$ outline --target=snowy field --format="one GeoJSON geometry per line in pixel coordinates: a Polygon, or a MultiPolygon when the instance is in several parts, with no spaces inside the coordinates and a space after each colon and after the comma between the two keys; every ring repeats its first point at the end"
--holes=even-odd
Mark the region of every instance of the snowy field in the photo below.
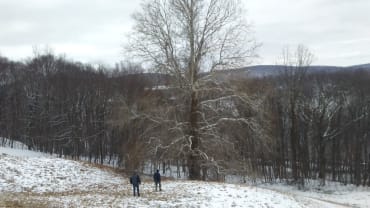
{"type": "Polygon", "coordinates": [[[151,178],[143,176],[143,182],[141,186],[141,198],[133,197],[130,184],[127,177],[117,173],[108,168],[101,168],[84,163],[52,157],[45,154],[24,150],[20,150],[0,147],[0,207],[113,207],[211,207],[215,208],[228,207],[245,207],[249,208],[258,207],[273,208],[306,207],[310,208],[319,207],[370,207],[370,192],[368,188],[358,188],[350,186],[330,186],[323,190],[317,190],[299,191],[289,186],[275,185],[253,186],[192,181],[167,180],[163,181],[163,192],[155,192],[151,178]]]}

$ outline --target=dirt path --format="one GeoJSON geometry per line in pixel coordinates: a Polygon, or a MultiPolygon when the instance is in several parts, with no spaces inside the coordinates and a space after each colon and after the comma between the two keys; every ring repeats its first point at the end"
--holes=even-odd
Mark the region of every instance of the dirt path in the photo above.
{"type": "Polygon", "coordinates": [[[308,207],[316,207],[318,206],[311,206],[315,203],[321,206],[318,207],[337,208],[352,208],[355,206],[349,206],[351,205],[336,202],[328,200],[321,199],[313,197],[301,196],[302,195],[293,194],[293,197],[298,201],[303,201],[301,202],[307,201],[304,203],[308,205],[308,207]],[[314,203],[309,203],[312,202],[314,203]],[[308,203],[310,204],[307,204],[308,203]]]}
{"type": "Polygon", "coordinates": [[[296,201],[301,202],[302,202],[302,204],[309,208],[314,208],[318,207],[323,208],[356,208],[357,206],[347,204],[339,203],[334,201],[322,199],[314,197],[305,196],[289,192],[282,191],[273,189],[265,188],[263,189],[265,189],[277,192],[283,194],[293,197],[296,201]]]}

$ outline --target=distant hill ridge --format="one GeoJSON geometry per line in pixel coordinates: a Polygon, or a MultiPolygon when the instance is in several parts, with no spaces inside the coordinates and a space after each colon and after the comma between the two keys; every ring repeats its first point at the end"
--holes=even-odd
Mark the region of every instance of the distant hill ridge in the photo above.
{"type": "MultiPolygon", "coordinates": [[[[286,69],[286,66],[282,65],[254,65],[256,66],[252,66],[244,67],[239,69],[231,70],[220,71],[218,75],[217,74],[218,78],[227,78],[224,76],[231,77],[239,78],[248,77],[257,77],[272,76],[277,75],[282,72],[286,69]]],[[[309,67],[308,71],[312,73],[319,72],[334,72],[344,70],[365,70],[370,71],[370,63],[368,64],[357,65],[349,66],[330,66],[314,65],[309,67]]]]}
{"type": "MultiPolygon", "coordinates": [[[[222,70],[216,72],[216,78],[220,80],[237,79],[241,78],[254,77],[275,76],[282,72],[286,69],[286,66],[280,65],[256,65],[252,66],[249,66],[237,69],[229,70],[222,70]]],[[[370,72],[370,62],[369,64],[365,64],[349,66],[328,66],[316,65],[310,66],[308,70],[310,73],[321,72],[333,72],[347,70],[351,71],[358,70],[365,70],[370,72]]],[[[142,73],[138,74],[130,74],[125,76],[130,77],[136,77],[136,79],[144,79],[151,82],[154,86],[161,85],[167,85],[170,79],[169,75],[158,73],[142,73]]]]}

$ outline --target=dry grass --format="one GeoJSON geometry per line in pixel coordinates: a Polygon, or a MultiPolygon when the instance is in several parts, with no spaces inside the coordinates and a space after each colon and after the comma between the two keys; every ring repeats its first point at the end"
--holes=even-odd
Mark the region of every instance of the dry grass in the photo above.
{"type": "MultiPolygon", "coordinates": [[[[74,191],[56,192],[45,192],[41,193],[33,192],[32,189],[23,189],[27,191],[19,192],[0,192],[0,208],[45,208],[72,207],[115,207],[119,204],[124,204],[128,207],[135,207],[135,199],[132,198],[132,187],[129,183],[129,177],[130,175],[123,171],[110,167],[83,162],[82,163],[81,171],[87,170],[90,168],[97,168],[110,173],[123,179],[119,184],[111,184],[107,185],[103,184],[96,184],[86,187],[82,190],[77,187],[74,191]]],[[[143,183],[140,187],[140,191],[142,196],[140,199],[142,203],[149,205],[151,201],[162,201],[164,202],[179,198],[175,192],[173,192],[164,194],[160,192],[155,192],[152,175],[140,175],[143,183]]],[[[170,179],[167,178],[163,178],[164,183],[170,179]]],[[[7,183],[11,184],[15,181],[7,181],[7,183]]]]}
{"type": "MultiPolygon", "coordinates": [[[[107,199],[106,203],[112,203],[116,200],[121,200],[132,196],[132,189],[131,185],[127,184],[117,185],[119,184],[108,187],[102,186],[98,186],[94,187],[87,191],[83,190],[77,190],[65,192],[53,192],[37,193],[30,191],[26,192],[12,193],[6,193],[2,192],[0,195],[0,208],[54,208],[63,207],[65,201],[61,199],[77,199],[78,203],[84,207],[94,207],[97,201],[91,200],[91,197],[100,196],[99,198],[105,198],[107,199]]],[[[76,204],[72,203],[66,206],[73,207],[80,207],[76,204]]],[[[148,197],[152,197],[145,193],[141,193],[148,197]]],[[[114,207],[113,205],[103,206],[106,207],[114,207]]]]}
{"type": "Polygon", "coordinates": [[[28,193],[2,193],[0,196],[0,207],[3,208],[31,208],[35,207],[40,208],[48,208],[53,206],[47,202],[48,201],[38,199],[34,197],[28,193]]]}
{"type": "MultiPolygon", "coordinates": [[[[55,208],[60,207],[63,205],[61,201],[58,201],[58,199],[66,198],[79,198],[83,203],[84,198],[92,194],[104,195],[112,197],[119,198],[127,197],[129,193],[108,193],[92,191],[75,191],[73,192],[46,193],[39,194],[39,193],[26,192],[18,193],[8,193],[6,194],[2,193],[0,197],[0,208],[55,208]]],[[[89,201],[84,202],[88,205],[89,201]]]]}

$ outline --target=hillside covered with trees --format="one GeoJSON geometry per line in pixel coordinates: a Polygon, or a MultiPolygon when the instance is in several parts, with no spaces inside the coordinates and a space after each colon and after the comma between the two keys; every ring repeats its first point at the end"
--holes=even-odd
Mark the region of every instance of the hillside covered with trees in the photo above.
{"type": "MultiPolygon", "coordinates": [[[[218,82],[204,82],[204,91],[199,94],[200,135],[199,146],[202,147],[199,155],[200,175],[203,180],[224,180],[225,175],[238,175],[246,177],[261,178],[267,181],[285,180],[304,185],[305,179],[320,179],[324,185],[326,180],[362,185],[370,185],[370,173],[369,160],[370,140],[369,136],[370,120],[369,110],[370,104],[370,75],[368,71],[360,70],[308,73],[310,66],[287,65],[283,72],[273,76],[225,79],[218,82]]],[[[180,88],[173,84],[175,78],[155,73],[145,73],[137,66],[126,64],[117,65],[114,69],[93,66],[67,60],[49,53],[41,54],[22,62],[15,62],[2,57],[0,63],[0,137],[25,143],[31,149],[70,157],[76,159],[85,159],[91,162],[109,164],[128,170],[143,170],[148,167],[161,167],[164,171],[170,168],[179,175],[188,175],[188,152],[191,144],[182,127],[189,117],[186,95],[180,88]]],[[[204,73],[203,77],[212,75],[204,73]]],[[[0,142],[8,141],[2,138],[0,142]]]]}

